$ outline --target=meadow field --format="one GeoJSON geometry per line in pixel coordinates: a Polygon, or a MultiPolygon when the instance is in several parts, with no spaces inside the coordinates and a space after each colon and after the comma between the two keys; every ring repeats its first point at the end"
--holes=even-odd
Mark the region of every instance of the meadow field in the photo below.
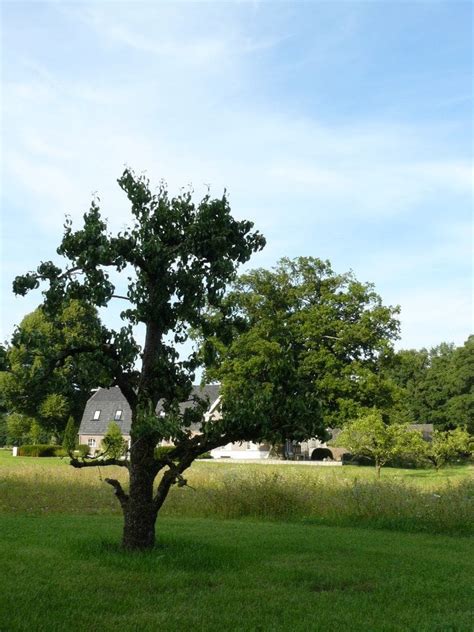
{"type": "MultiPolygon", "coordinates": [[[[2,569],[0,591],[0,631],[124,630],[269,630],[472,631],[473,620],[471,580],[474,569],[471,538],[474,521],[472,466],[452,467],[441,471],[384,469],[379,482],[372,468],[196,462],[188,473],[189,487],[173,490],[157,523],[157,548],[146,555],[120,551],[121,515],[110,487],[102,480],[112,469],[73,470],[64,459],[12,457],[8,451],[0,451],[0,563],[2,569]]],[[[119,468],[113,475],[125,480],[124,472],[119,468]]]]}

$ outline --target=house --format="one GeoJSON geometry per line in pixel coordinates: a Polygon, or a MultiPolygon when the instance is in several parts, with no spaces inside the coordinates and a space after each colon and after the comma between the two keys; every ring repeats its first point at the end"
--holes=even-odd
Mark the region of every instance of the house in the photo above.
{"type": "Polygon", "coordinates": [[[132,415],[130,407],[125,397],[119,387],[113,387],[109,388],[98,388],[89,399],[86,404],[79,429],[79,444],[84,444],[88,445],[90,454],[94,454],[100,450],[102,440],[111,422],[115,422],[119,427],[125,440],[130,444],[130,435],[132,415]]]}
{"type": "MultiPolygon", "coordinates": [[[[90,454],[94,455],[101,450],[101,444],[111,422],[115,422],[119,427],[125,440],[130,444],[131,439],[130,435],[132,416],[130,407],[125,397],[119,387],[98,388],[89,399],[85,407],[79,430],[79,443],[88,445],[90,454]]],[[[225,445],[211,450],[211,456],[215,459],[258,460],[270,458],[271,448],[270,444],[261,444],[245,441],[225,445]]],[[[203,387],[194,385],[190,400],[179,405],[181,412],[193,405],[192,395],[209,399],[209,409],[205,415],[205,419],[213,418],[218,420],[220,416],[219,403],[220,405],[220,385],[207,385],[203,387]]],[[[314,449],[326,445],[315,439],[303,444],[293,445],[290,441],[287,446],[286,453],[289,458],[300,459],[310,459],[314,449]]],[[[160,399],[155,410],[158,416],[164,414],[163,403],[160,399]]],[[[198,424],[190,429],[192,434],[198,433],[200,429],[198,424]]]]}
{"type": "Polygon", "coordinates": [[[431,441],[433,437],[434,425],[426,423],[424,424],[410,424],[409,428],[416,431],[420,432],[422,436],[425,441],[431,441]]]}
{"type": "MultiPolygon", "coordinates": [[[[108,388],[98,388],[87,401],[79,429],[79,443],[88,445],[90,454],[100,453],[102,440],[111,422],[115,422],[119,427],[130,448],[130,436],[132,417],[131,409],[125,397],[118,386],[108,388]]],[[[270,458],[271,448],[270,444],[261,444],[245,441],[225,445],[211,450],[211,456],[215,459],[258,460],[270,458]]],[[[318,456],[318,448],[326,449],[321,457],[321,461],[324,457],[339,459],[341,455],[333,453],[339,449],[331,448],[332,452],[330,456],[325,444],[316,439],[294,445],[289,441],[286,447],[286,455],[291,459],[303,459],[308,460],[318,456]]],[[[217,420],[220,416],[219,406],[220,402],[220,385],[207,385],[202,387],[195,384],[189,400],[180,404],[181,412],[193,405],[192,395],[209,399],[209,409],[205,415],[206,420],[212,416],[217,420]]],[[[156,412],[158,416],[164,414],[162,399],[157,403],[156,412]]],[[[192,434],[198,433],[200,429],[198,424],[190,429],[192,434]]]]}
{"type": "MultiPolygon", "coordinates": [[[[119,387],[97,389],[87,402],[79,429],[79,444],[88,444],[90,453],[94,454],[100,451],[102,440],[111,422],[115,422],[121,430],[123,436],[130,447],[131,409],[119,387]]],[[[287,441],[285,447],[285,456],[292,460],[312,460],[316,461],[331,460],[340,461],[347,449],[330,446],[318,439],[310,439],[300,443],[287,441]]],[[[269,458],[271,454],[271,445],[243,441],[225,445],[211,450],[211,456],[215,459],[259,460],[269,458]]],[[[219,419],[220,385],[207,385],[202,387],[195,384],[192,390],[190,399],[180,404],[181,412],[193,405],[193,396],[209,399],[209,408],[205,415],[206,420],[210,418],[219,419]]],[[[433,431],[433,424],[412,424],[410,428],[421,432],[424,439],[430,441],[433,431]]],[[[157,405],[156,410],[157,415],[164,415],[163,403],[160,399],[157,405]]],[[[328,429],[332,439],[336,438],[340,431],[339,429],[328,429]]],[[[192,434],[197,434],[200,430],[199,423],[190,428],[192,434]]]]}
{"type": "Polygon", "coordinates": [[[216,448],[211,451],[211,456],[215,459],[266,459],[270,457],[271,447],[269,444],[259,444],[252,442],[242,441],[244,442],[232,443],[216,448]]]}
{"type": "MultiPolygon", "coordinates": [[[[111,422],[115,422],[119,427],[125,440],[130,444],[131,439],[130,435],[132,418],[131,408],[119,387],[115,386],[110,388],[98,388],[89,399],[86,404],[79,429],[79,444],[88,444],[90,453],[94,454],[100,451],[102,440],[111,422]]],[[[193,386],[190,400],[179,405],[181,412],[193,405],[192,395],[209,399],[210,408],[204,417],[216,414],[219,398],[219,385],[208,385],[203,387],[199,386],[193,386]]],[[[163,414],[163,404],[161,400],[157,405],[156,410],[157,415],[163,414]]],[[[195,428],[191,426],[192,435],[200,431],[197,424],[195,428]]]]}

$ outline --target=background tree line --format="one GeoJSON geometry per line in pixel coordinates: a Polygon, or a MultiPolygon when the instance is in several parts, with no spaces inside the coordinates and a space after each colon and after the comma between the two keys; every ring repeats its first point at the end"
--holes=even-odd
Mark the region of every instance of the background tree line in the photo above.
{"type": "Polygon", "coordinates": [[[395,410],[400,419],[414,423],[431,423],[439,430],[452,430],[458,427],[464,427],[474,435],[474,336],[471,335],[462,346],[457,347],[453,344],[443,343],[429,350],[401,350],[396,353],[387,368],[387,374],[398,389],[395,410]]]}
{"type": "MultiPolygon", "coordinates": [[[[201,340],[201,353],[212,357],[205,379],[227,381],[229,390],[242,393],[256,382],[262,384],[262,372],[268,371],[267,384],[278,386],[278,379],[271,371],[290,372],[291,357],[298,353],[301,363],[295,379],[315,384],[313,408],[320,412],[326,427],[341,427],[361,412],[375,408],[381,411],[385,422],[410,423],[432,423],[438,432],[464,428],[474,435],[474,335],[458,348],[453,343],[443,343],[431,349],[393,351],[392,345],[398,334],[397,309],[383,306],[372,285],[358,282],[352,273],[335,274],[329,262],[308,258],[283,259],[274,270],[257,269],[240,276],[227,296],[227,308],[240,316],[233,322],[239,333],[228,346],[216,336],[201,340]]],[[[66,363],[51,367],[49,359],[67,345],[101,340],[102,328],[96,309],[74,299],[63,308],[54,325],[41,306],[24,318],[6,346],[0,345],[0,445],[61,442],[68,422],[78,428],[85,404],[93,388],[108,375],[102,358],[71,356],[66,363]]],[[[223,317],[210,313],[209,320],[223,317]]]]}

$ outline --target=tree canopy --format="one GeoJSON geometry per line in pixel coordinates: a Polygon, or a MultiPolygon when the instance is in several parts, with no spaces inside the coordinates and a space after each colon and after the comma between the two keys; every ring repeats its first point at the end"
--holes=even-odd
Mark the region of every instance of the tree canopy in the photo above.
{"type": "Polygon", "coordinates": [[[0,375],[0,389],[2,401],[7,410],[35,418],[45,431],[58,435],[63,432],[70,414],[79,421],[91,389],[100,381],[106,383],[110,376],[109,367],[97,351],[88,353],[87,357],[74,351],[86,345],[91,347],[100,343],[106,335],[94,307],[76,299],[65,299],[53,314],[48,312],[45,306],[41,306],[24,318],[12,336],[11,344],[6,352],[6,365],[0,375]]]}
{"type": "Polygon", "coordinates": [[[122,435],[120,428],[116,422],[111,421],[108,427],[107,432],[103,438],[101,448],[108,457],[118,459],[122,457],[125,453],[127,448],[127,444],[122,435]]]}
{"type": "Polygon", "coordinates": [[[426,444],[424,453],[427,458],[434,466],[438,470],[447,463],[453,461],[463,455],[468,455],[472,452],[473,444],[472,438],[467,431],[459,427],[449,431],[434,431],[431,442],[426,444]]]}
{"type": "Polygon", "coordinates": [[[397,457],[419,457],[424,454],[425,444],[420,432],[410,429],[409,424],[384,424],[380,411],[374,410],[358,415],[359,417],[347,423],[335,440],[335,445],[347,448],[353,455],[369,457],[374,460],[378,478],[380,475],[380,469],[389,461],[397,457]]]}
{"type": "MultiPolygon", "coordinates": [[[[360,283],[351,272],[342,274],[335,273],[328,261],[302,256],[294,260],[282,259],[273,270],[257,269],[241,276],[225,300],[225,306],[233,324],[233,333],[227,336],[210,336],[202,340],[201,352],[208,366],[207,377],[222,381],[227,406],[232,408],[232,415],[240,414],[250,426],[262,418],[273,419],[278,429],[288,429],[288,438],[305,438],[307,428],[311,427],[315,436],[323,437],[327,426],[339,426],[365,408],[376,406],[388,412],[393,400],[393,385],[382,370],[393,354],[392,345],[398,334],[397,308],[384,306],[371,283],[360,283]],[[294,436],[298,420],[301,426],[301,437],[294,436]]],[[[221,311],[210,315],[209,322],[213,325],[223,321],[221,311]]]]}

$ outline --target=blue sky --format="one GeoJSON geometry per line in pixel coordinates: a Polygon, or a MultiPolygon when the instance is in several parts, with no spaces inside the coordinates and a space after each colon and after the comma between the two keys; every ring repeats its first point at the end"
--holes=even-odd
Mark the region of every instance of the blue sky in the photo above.
{"type": "Polygon", "coordinates": [[[386,304],[401,304],[402,337],[398,347],[429,347],[446,340],[461,344],[472,331],[472,24],[473,5],[469,2],[381,2],[292,2],[166,3],[116,2],[84,3],[3,2],[2,7],[2,340],[10,336],[15,324],[40,301],[40,293],[17,299],[11,293],[11,278],[55,257],[66,212],[78,223],[94,192],[99,194],[103,211],[114,230],[127,222],[127,206],[115,181],[125,165],[147,172],[153,183],[164,177],[172,191],[191,182],[198,196],[209,183],[217,196],[227,186],[235,216],[250,218],[267,237],[268,247],[253,259],[249,267],[272,266],[282,256],[310,255],[329,259],[339,273],[352,268],[360,280],[373,282],[386,304]]]}

